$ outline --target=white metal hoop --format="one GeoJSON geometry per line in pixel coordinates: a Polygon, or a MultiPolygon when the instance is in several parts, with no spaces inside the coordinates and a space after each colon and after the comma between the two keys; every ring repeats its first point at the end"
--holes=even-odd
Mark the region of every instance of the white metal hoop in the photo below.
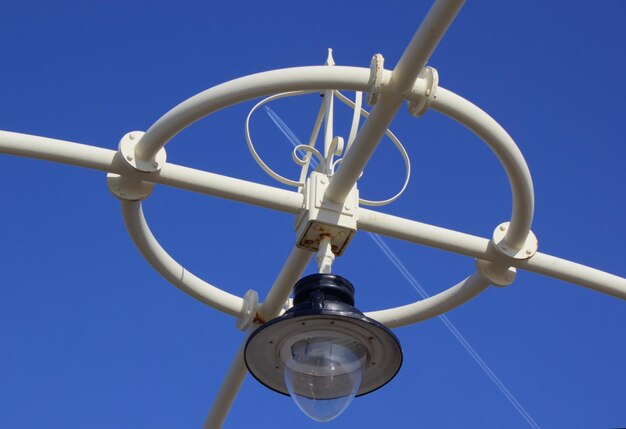
{"type": "MultiPolygon", "coordinates": [[[[217,110],[253,97],[263,96],[265,92],[284,89],[297,90],[318,90],[325,85],[333,89],[364,90],[369,78],[369,69],[335,66],[331,67],[317,66],[278,70],[245,77],[216,86],[193,97],[173,109],[156,122],[144,135],[137,145],[135,154],[139,154],[142,143],[157,141],[152,135],[158,136],[165,142],[190,124],[217,110]],[[259,87],[254,84],[255,78],[260,78],[259,87]]],[[[528,169],[521,153],[507,133],[490,117],[476,106],[451,92],[439,87],[436,98],[431,107],[460,122],[484,140],[496,154],[502,163],[510,179],[513,196],[513,213],[507,235],[507,242],[512,243],[526,240],[532,218],[533,197],[530,176],[528,169]]],[[[407,97],[409,99],[424,96],[426,85],[418,79],[407,97]]],[[[169,164],[165,164],[159,176],[145,178],[162,183],[167,174],[169,164]]],[[[239,313],[241,306],[238,302],[236,311],[230,306],[229,314],[239,313]]],[[[152,147],[159,153],[164,143],[152,147]]],[[[35,143],[43,138],[32,138],[26,140],[35,143]]],[[[9,152],[16,152],[15,146],[9,145],[9,152]]],[[[59,161],[66,162],[67,157],[60,156],[59,161]]],[[[23,150],[29,154],[28,146],[24,146],[23,150]]],[[[387,77],[392,73],[385,71],[387,77]]],[[[260,192],[263,185],[258,185],[260,192]]],[[[232,192],[232,196],[238,199],[232,192]]]]}

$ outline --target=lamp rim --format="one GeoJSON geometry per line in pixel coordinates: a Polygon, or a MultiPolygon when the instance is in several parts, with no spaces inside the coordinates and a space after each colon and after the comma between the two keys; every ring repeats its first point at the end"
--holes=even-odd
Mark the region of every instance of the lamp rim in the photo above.
{"type": "Polygon", "coordinates": [[[267,322],[255,330],[249,337],[245,345],[244,360],[250,374],[263,385],[283,395],[290,396],[284,380],[284,363],[280,356],[283,345],[294,333],[300,337],[307,332],[336,331],[353,338],[368,351],[366,362],[362,368],[362,383],[355,396],[362,396],[381,388],[393,379],[400,369],[403,359],[402,350],[398,339],[388,328],[379,322],[364,315],[351,305],[343,309],[302,309],[298,311],[289,311],[281,316],[267,322]]]}

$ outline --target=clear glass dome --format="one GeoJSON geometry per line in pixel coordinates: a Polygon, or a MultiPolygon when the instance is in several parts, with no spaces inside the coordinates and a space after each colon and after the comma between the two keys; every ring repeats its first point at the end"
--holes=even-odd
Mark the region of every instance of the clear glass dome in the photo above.
{"type": "Polygon", "coordinates": [[[366,360],[366,351],[360,343],[350,338],[340,338],[324,336],[316,336],[295,341],[288,350],[288,355],[284,357],[285,368],[284,372],[285,382],[291,396],[300,409],[309,417],[320,422],[330,421],[342,413],[348,406],[360,388],[362,375],[362,367],[366,360]]]}

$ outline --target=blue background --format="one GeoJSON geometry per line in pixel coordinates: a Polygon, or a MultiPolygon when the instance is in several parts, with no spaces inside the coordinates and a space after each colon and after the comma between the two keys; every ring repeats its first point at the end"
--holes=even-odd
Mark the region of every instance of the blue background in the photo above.
{"type": "MultiPolygon", "coordinates": [[[[144,262],[125,232],[117,201],[107,190],[104,173],[3,155],[0,159],[0,189],[3,205],[0,215],[0,428],[175,428],[200,427],[243,336],[232,318],[200,304],[168,284],[144,262]]],[[[392,69],[431,2],[175,2],[5,2],[0,5],[0,129],[58,138],[115,149],[123,133],[146,129],[175,104],[213,85],[251,73],[285,67],[324,64],[327,47],[334,48],[336,64],[368,67],[371,55],[381,52],[392,69]]],[[[478,104],[509,130],[528,160],[536,190],[535,231],[541,250],[626,277],[624,170],[626,2],[520,2],[472,1],[466,4],[429,63],[440,71],[440,84],[478,104]]],[[[626,307],[622,301],[583,288],[522,271],[514,284],[506,289],[492,288],[448,316],[540,426],[561,428],[620,427],[626,426],[626,307]]],[[[529,426],[437,319],[396,330],[406,356],[400,373],[386,388],[354,401],[348,411],[325,427],[523,428],[529,426]]],[[[240,295],[253,288],[264,296],[293,246],[292,216],[159,186],[144,205],[148,221],[164,247],[191,271],[215,285],[240,295]]],[[[411,155],[414,172],[405,196],[383,211],[486,237],[510,215],[510,193],[504,172],[489,149],[465,129],[433,111],[417,121],[402,109],[392,127],[411,155]]],[[[170,162],[273,185],[247,153],[242,125],[251,102],[217,113],[179,135],[167,147],[170,162]]],[[[357,287],[357,304],[365,311],[405,304],[419,297],[363,232],[335,264],[335,271],[349,278],[357,287]]],[[[288,397],[278,396],[247,377],[224,428],[320,427],[301,413],[288,397]]],[[[392,240],[386,241],[429,293],[439,292],[471,273],[474,262],[468,258],[392,240]]],[[[402,179],[402,160],[385,140],[359,185],[364,198],[382,198],[395,192],[402,179]]],[[[296,177],[289,144],[261,111],[253,120],[253,132],[261,154],[283,174],[296,177]]],[[[302,141],[307,139],[320,100],[316,95],[271,105],[302,141]]],[[[350,111],[338,115],[338,130],[345,137],[350,111]]]]}

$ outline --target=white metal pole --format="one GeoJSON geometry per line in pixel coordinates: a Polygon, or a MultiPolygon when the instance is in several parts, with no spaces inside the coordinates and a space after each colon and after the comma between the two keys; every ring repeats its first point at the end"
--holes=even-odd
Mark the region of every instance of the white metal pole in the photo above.
{"type": "Polygon", "coordinates": [[[280,273],[269,291],[258,312],[258,315],[263,322],[267,321],[275,317],[279,314],[290,295],[295,284],[299,280],[314,254],[310,251],[294,247],[280,273]]]}
{"type": "MultiPolygon", "coordinates": [[[[275,317],[279,314],[297,280],[301,277],[313,254],[314,253],[294,247],[282,269],[273,284],[258,312],[261,319],[265,321],[275,317]]],[[[247,335],[239,349],[208,415],[203,427],[205,429],[217,429],[221,428],[244,380],[247,372],[243,356],[247,335]]],[[[253,325],[248,332],[250,333],[259,325],[253,325]]]]}
{"type": "Polygon", "coordinates": [[[341,167],[333,177],[325,194],[325,198],[338,203],[343,203],[374,151],[407,95],[414,85],[418,75],[426,64],[431,55],[464,3],[462,0],[437,0],[431,8],[404,52],[393,72],[389,83],[383,87],[383,92],[358,134],[350,150],[343,159],[341,167]]]}
{"type": "Polygon", "coordinates": [[[480,273],[476,272],[456,285],[438,294],[414,303],[399,307],[378,311],[366,312],[366,316],[370,317],[384,324],[389,328],[393,328],[420,322],[437,316],[453,309],[465,303],[473,298],[487,288],[490,284],[489,280],[484,277],[480,273]]]}
{"type": "MultiPolygon", "coordinates": [[[[528,261],[502,260],[500,255],[488,250],[490,240],[366,209],[360,207],[358,225],[361,229],[490,261],[503,263],[575,283],[626,300],[626,279],[552,256],[539,253],[528,261]]],[[[140,176],[145,180],[224,198],[295,214],[302,208],[302,195],[298,193],[167,163],[159,174],[144,173],[140,176]]],[[[0,130],[0,153],[30,157],[120,174],[136,174],[115,159],[117,151],[61,140],[0,130]]],[[[481,132],[474,125],[485,113],[472,104],[439,88],[440,100],[434,103],[434,107],[464,124],[477,133],[481,134],[494,150],[516,152],[507,146],[506,137],[496,130],[493,119],[483,119],[487,123],[492,123],[493,130],[481,132]],[[498,136],[502,139],[498,144],[492,139],[498,136]],[[457,106],[465,106],[464,110],[457,106]]],[[[515,172],[521,179],[520,186],[512,185],[514,199],[523,202],[517,205],[521,218],[527,220],[516,224],[529,224],[532,215],[529,211],[532,182],[524,180],[522,159],[512,156],[509,164],[504,164],[508,174],[515,172]]],[[[340,67],[321,67],[323,70],[336,69],[340,67]]]]}
{"type": "Polygon", "coordinates": [[[440,249],[466,255],[474,258],[490,260],[490,254],[489,250],[490,240],[480,237],[439,227],[360,207],[358,211],[358,229],[440,249]]]}
{"type": "Polygon", "coordinates": [[[26,134],[4,131],[0,131],[0,153],[57,162],[109,172],[120,173],[120,166],[113,162],[117,152],[112,150],[78,143],[26,134]]]}
{"type": "Polygon", "coordinates": [[[324,99],[323,103],[325,128],[324,129],[324,137],[323,141],[324,145],[324,157],[327,161],[327,174],[332,174],[332,161],[335,153],[330,153],[331,145],[334,135],[334,91],[330,90],[326,90],[324,93],[324,99]]]}
{"type": "Polygon", "coordinates": [[[509,180],[513,198],[511,219],[505,238],[510,247],[518,249],[523,246],[531,226],[534,209],[534,193],[531,175],[523,155],[509,134],[490,116],[477,106],[463,98],[444,88],[439,88],[431,107],[464,125],[484,141],[494,152],[504,167],[509,180]]]}
{"type": "Polygon", "coordinates": [[[626,279],[615,275],[580,264],[539,252],[530,259],[523,261],[517,261],[513,266],[559,279],[619,298],[626,300],[626,279]]]}
{"type": "Polygon", "coordinates": [[[367,231],[407,241],[461,254],[507,266],[511,266],[546,275],[592,289],[622,299],[626,299],[626,279],[621,277],[586,266],[538,252],[532,258],[525,260],[514,259],[505,257],[491,247],[490,240],[483,238],[390,215],[359,207],[358,216],[358,228],[367,231]]]}
{"type": "Polygon", "coordinates": [[[243,304],[242,298],[226,292],[200,279],[188,271],[172,258],[160,245],[151,232],[146,222],[142,211],[141,202],[137,201],[127,201],[121,200],[122,213],[126,227],[133,241],[146,260],[166,279],[184,292],[204,303],[222,312],[238,317],[242,314],[243,304]]]}
{"type": "Polygon", "coordinates": [[[198,192],[203,194],[241,202],[293,214],[297,214],[303,205],[303,195],[300,193],[221,175],[172,164],[166,163],[159,174],[146,174],[144,180],[198,192]]]}
{"type": "Polygon", "coordinates": [[[303,203],[302,194],[295,192],[178,165],[167,162],[159,173],[140,173],[130,169],[124,162],[116,160],[117,151],[68,141],[5,131],[0,131],[0,153],[56,162],[124,175],[139,177],[143,180],[201,193],[207,195],[219,197],[294,214],[299,211],[303,203]]]}
{"type": "Polygon", "coordinates": [[[224,379],[207,417],[203,425],[203,429],[220,429],[225,421],[227,416],[242,385],[248,372],[245,364],[244,357],[245,346],[248,336],[257,325],[253,325],[240,346],[234,359],[224,379]]]}

